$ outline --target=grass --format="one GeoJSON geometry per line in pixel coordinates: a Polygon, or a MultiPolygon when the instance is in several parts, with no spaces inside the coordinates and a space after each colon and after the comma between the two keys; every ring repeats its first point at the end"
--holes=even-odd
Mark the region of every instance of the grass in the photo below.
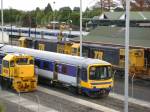
{"type": "Polygon", "coordinates": [[[0,112],[4,112],[4,107],[0,102],[0,112]]]}

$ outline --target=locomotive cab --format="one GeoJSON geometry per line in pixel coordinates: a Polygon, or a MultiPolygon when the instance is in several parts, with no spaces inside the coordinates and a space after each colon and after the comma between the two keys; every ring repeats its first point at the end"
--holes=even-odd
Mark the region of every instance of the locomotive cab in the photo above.
{"type": "Polygon", "coordinates": [[[91,65],[89,66],[88,67],[86,71],[86,69],[82,70],[81,83],[80,83],[82,88],[81,90],[89,96],[92,97],[99,97],[99,96],[103,97],[108,96],[108,95],[110,91],[113,86],[113,81],[111,67],[110,65],[91,65]]]}
{"type": "Polygon", "coordinates": [[[24,37],[20,37],[18,41],[19,41],[19,46],[22,47],[28,48],[32,48],[32,45],[33,43],[31,39],[24,37]]]}
{"type": "Polygon", "coordinates": [[[5,56],[2,61],[2,69],[1,80],[1,84],[5,86],[7,85],[7,87],[11,87],[18,92],[26,92],[35,90],[37,86],[37,77],[35,76],[34,69],[34,60],[32,56],[16,54],[9,54],[5,56]]]}
{"type": "Polygon", "coordinates": [[[76,43],[74,43],[71,47],[71,55],[78,56],[79,56],[80,52],[80,44],[76,43]]]}

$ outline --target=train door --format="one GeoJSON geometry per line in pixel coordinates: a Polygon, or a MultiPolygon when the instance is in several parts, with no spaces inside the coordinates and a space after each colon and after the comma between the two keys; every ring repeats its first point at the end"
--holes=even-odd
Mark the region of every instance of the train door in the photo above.
{"type": "Polygon", "coordinates": [[[56,62],[55,61],[54,65],[53,78],[54,81],[57,81],[58,79],[58,63],[56,62]]]}
{"type": "Polygon", "coordinates": [[[79,88],[80,84],[80,79],[81,73],[81,69],[82,68],[78,67],[77,74],[77,85],[79,88]]]}

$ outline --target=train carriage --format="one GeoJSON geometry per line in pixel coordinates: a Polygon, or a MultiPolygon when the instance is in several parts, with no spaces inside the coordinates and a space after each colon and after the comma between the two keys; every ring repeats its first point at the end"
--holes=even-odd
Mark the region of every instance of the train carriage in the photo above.
{"type": "Polygon", "coordinates": [[[69,87],[70,88],[75,88],[80,93],[84,93],[91,97],[103,96],[107,96],[113,86],[113,81],[111,69],[111,64],[107,62],[101,60],[95,59],[86,58],[75,56],[68,55],[50,52],[35,50],[26,48],[14,47],[6,45],[1,45],[0,49],[3,51],[10,52],[17,52],[30,55],[35,57],[35,65],[39,66],[38,67],[36,71],[39,76],[44,77],[52,82],[58,82],[63,83],[69,87]]]}

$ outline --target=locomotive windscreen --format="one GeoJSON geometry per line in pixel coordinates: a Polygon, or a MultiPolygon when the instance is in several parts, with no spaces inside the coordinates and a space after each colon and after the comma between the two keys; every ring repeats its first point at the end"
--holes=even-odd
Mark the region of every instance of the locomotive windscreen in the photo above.
{"type": "Polygon", "coordinates": [[[107,66],[92,66],[90,67],[89,78],[91,80],[98,80],[107,79],[111,77],[111,67],[107,66]]]}

